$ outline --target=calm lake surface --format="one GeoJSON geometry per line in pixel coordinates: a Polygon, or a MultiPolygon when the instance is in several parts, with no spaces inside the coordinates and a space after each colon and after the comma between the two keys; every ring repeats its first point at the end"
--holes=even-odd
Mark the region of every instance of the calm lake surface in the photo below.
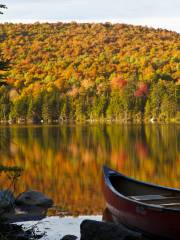
{"type": "MultiPolygon", "coordinates": [[[[103,163],[129,176],[146,181],[172,187],[180,188],[180,140],[180,125],[120,125],[116,124],[106,125],[97,125],[74,125],[18,127],[20,126],[6,127],[0,127],[0,166],[18,166],[23,167],[24,171],[16,186],[16,190],[17,194],[27,189],[36,189],[42,191],[53,198],[58,208],[53,214],[57,215],[62,211],[72,214],[100,214],[104,207],[104,202],[101,190],[101,171],[103,163]]],[[[0,181],[1,188],[10,186],[10,174],[0,174],[0,181]]]]}

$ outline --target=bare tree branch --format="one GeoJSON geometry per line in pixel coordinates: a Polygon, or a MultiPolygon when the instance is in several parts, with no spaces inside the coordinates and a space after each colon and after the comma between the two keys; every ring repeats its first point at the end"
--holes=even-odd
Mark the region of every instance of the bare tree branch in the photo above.
{"type": "MultiPolygon", "coordinates": [[[[2,4],[0,4],[0,9],[7,9],[6,5],[2,4]]],[[[0,14],[3,14],[2,10],[1,12],[0,10],[0,14]]]]}

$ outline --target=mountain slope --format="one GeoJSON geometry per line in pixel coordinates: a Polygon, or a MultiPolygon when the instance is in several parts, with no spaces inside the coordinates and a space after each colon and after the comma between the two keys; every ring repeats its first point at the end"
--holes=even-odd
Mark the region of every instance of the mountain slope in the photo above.
{"type": "Polygon", "coordinates": [[[159,117],[164,120],[177,116],[178,108],[178,104],[180,73],[180,34],[160,29],[156,30],[151,28],[121,24],[90,24],[64,23],[51,24],[47,23],[43,24],[35,23],[37,24],[0,24],[0,45],[6,59],[10,60],[11,64],[11,69],[6,80],[9,87],[6,87],[6,98],[5,103],[0,105],[0,119],[16,119],[21,118],[36,121],[40,120],[49,121],[60,119],[74,119],[78,120],[91,119],[124,119],[125,121],[132,118],[140,121],[144,118],[159,117]],[[10,89],[18,92],[14,95],[9,93],[10,89]],[[9,106],[4,111],[5,105],[9,106]]]}

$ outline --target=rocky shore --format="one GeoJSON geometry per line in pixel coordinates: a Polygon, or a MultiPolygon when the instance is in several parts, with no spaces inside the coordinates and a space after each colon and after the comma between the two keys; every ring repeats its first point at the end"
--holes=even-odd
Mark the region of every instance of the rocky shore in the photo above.
{"type": "MultiPolygon", "coordinates": [[[[81,235],[80,240],[149,240],[141,233],[136,232],[128,229],[121,225],[108,222],[103,222],[91,220],[85,220],[81,223],[80,227],[80,231],[81,235]]],[[[67,235],[60,239],[63,240],[75,240],[79,238],[73,235],[67,235]]]]}
{"type": "Polygon", "coordinates": [[[42,193],[37,191],[27,191],[22,193],[16,197],[14,195],[10,190],[4,190],[0,192],[0,239],[5,240],[22,240],[39,239],[43,237],[44,233],[36,233],[34,226],[28,229],[24,229],[22,225],[17,225],[17,221],[18,222],[33,220],[40,220],[46,217],[47,210],[53,205],[53,201],[42,193]]]}
{"type": "MultiPolygon", "coordinates": [[[[3,239],[23,239],[27,240],[34,239],[43,239],[43,233],[39,234],[36,233],[33,228],[26,230],[20,225],[16,224],[18,221],[40,220],[46,217],[47,209],[53,206],[53,200],[46,196],[42,193],[37,191],[29,191],[22,193],[15,198],[13,194],[10,190],[0,191],[0,211],[1,215],[0,220],[0,234],[6,237],[3,239]],[[9,224],[11,223],[16,223],[14,224],[9,224]]],[[[80,225],[80,239],[76,236],[72,235],[67,235],[59,239],[64,240],[74,240],[78,239],[83,240],[149,240],[143,236],[143,234],[130,230],[121,225],[106,221],[88,220],[88,219],[82,221],[80,225]]],[[[61,228],[57,230],[61,233],[61,228]]]]}
{"type": "Polygon", "coordinates": [[[38,220],[43,219],[46,215],[48,208],[52,207],[53,203],[52,199],[46,196],[42,193],[38,191],[30,190],[19,194],[16,198],[10,190],[3,190],[5,191],[0,191],[0,218],[1,222],[9,222],[7,223],[14,222],[23,221],[34,220],[38,220]]]}

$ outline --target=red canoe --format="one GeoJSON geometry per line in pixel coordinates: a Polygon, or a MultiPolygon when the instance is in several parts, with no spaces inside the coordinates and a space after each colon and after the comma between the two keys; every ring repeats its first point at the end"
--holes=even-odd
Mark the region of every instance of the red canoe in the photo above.
{"type": "Polygon", "coordinates": [[[180,190],[163,187],[146,183],[132,179],[106,167],[104,167],[103,172],[103,176],[102,187],[103,191],[106,201],[107,207],[112,216],[114,222],[123,224],[131,229],[137,230],[147,235],[159,237],[165,239],[169,239],[180,240],[180,190]]]}

